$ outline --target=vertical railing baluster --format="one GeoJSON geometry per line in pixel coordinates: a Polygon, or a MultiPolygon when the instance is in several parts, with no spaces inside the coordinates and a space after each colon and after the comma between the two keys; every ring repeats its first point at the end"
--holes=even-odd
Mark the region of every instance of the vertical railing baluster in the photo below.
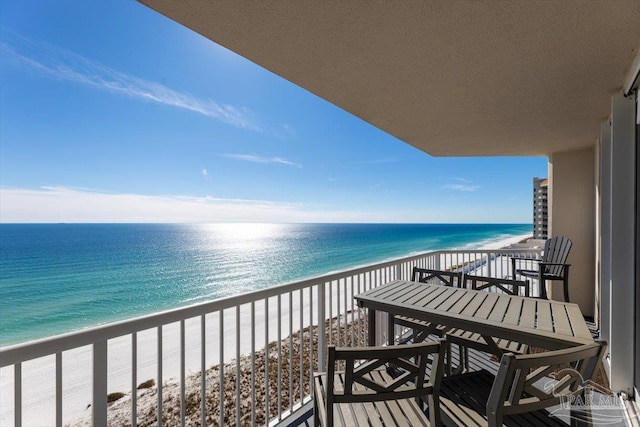
{"type": "Polygon", "coordinates": [[[304,330],[304,318],[303,314],[305,310],[304,309],[304,289],[299,289],[299,319],[300,323],[299,338],[299,380],[299,391],[300,403],[302,406],[304,394],[304,330]]]}
{"type": "Polygon", "coordinates": [[[185,394],[186,390],[186,383],[185,366],[186,362],[185,357],[185,321],[183,318],[180,322],[180,414],[181,426],[185,426],[186,404],[185,394]]]}
{"type": "Polygon", "coordinates": [[[281,419],[282,411],[282,404],[281,400],[282,392],[281,388],[282,378],[282,352],[281,343],[282,339],[281,334],[282,321],[281,298],[281,294],[278,294],[277,297],[277,409],[278,419],[282,420],[281,419]]]}
{"type": "MultiPolygon", "coordinates": [[[[337,279],[336,282],[337,289],[336,290],[336,297],[337,303],[336,312],[337,310],[336,317],[336,345],[339,346],[341,345],[340,340],[340,326],[341,306],[340,302],[341,300],[340,287],[341,279],[337,279]]],[[[333,335],[333,329],[331,329],[329,334],[333,335]]]]}
{"type": "MultiPolygon", "coordinates": [[[[290,290],[289,295],[289,411],[291,412],[293,408],[293,294],[290,290]]],[[[299,308],[302,309],[302,307],[299,308]]]]}
{"type": "Polygon", "coordinates": [[[488,252],[490,253],[487,253],[487,277],[492,277],[492,260],[495,259],[494,255],[492,252],[488,252]]]}
{"type": "Polygon", "coordinates": [[[355,313],[356,309],[355,305],[355,301],[354,296],[355,298],[354,289],[355,291],[354,282],[354,276],[351,276],[350,280],[351,290],[351,341],[353,345],[358,345],[354,343],[354,339],[355,317],[355,313]]]}
{"type": "Polygon", "coordinates": [[[131,341],[132,351],[132,364],[131,391],[131,415],[132,416],[131,423],[132,427],[137,427],[137,332],[133,332],[131,335],[132,339],[131,341]]]}
{"type": "Polygon", "coordinates": [[[92,425],[98,427],[107,427],[107,340],[96,342],[93,345],[93,370],[92,415],[92,425]]]}
{"type": "MultiPolygon", "coordinates": [[[[361,345],[361,338],[362,318],[360,310],[361,309],[358,309],[357,330],[357,345],[361,345]]],[[[356,276],[358,293],[361,293],[361,281],[360,279],[361,275],[359,274],[356,276]]]]}
{"type": "Polygon", "coordinates": [[[225,425],[224,412],[225,397],[224,388],[224,320],[224,309],[220,309],[219,314],[219,397],[219,410],[220,414],[219,419],[219,425],[221,426],[225,425]]]}
{"type": "Polygon", "coordinates": [[[57,351],[55,358],[55,367],[56,373],[55,380],[56,384],[55,388],[56,394],[56,427],[62,427],[62,405],[63,401],[62,390],[62,353],[57,351]]]}
{"type": "MultiPolygon", "coordinates": [[[[329,323],[329,335],[328,344],[331,345],[333,344],[332,337],[333,319],[332,321],[333,313],[333,282],[329,282],[329,298],[328,302],[329,306],[329,315],[328,319],[329,323]]],[[[323,296],[324,299],[327,296],[323,296]]]]}
{"type": "Polygon", "coordinates": [[[14,366],[14,423],[15,427],[22,427],[22,364],[17,362],[14,366]]]}
{"type": "Polygon", "coordinates": [[[251,425],[256,425],[256,408],[255,404],[256,398],[256,393],[255,380],[256,375],[255,374],[255,326],[256,328],[255,319],[255,301],[252,301],[251,304],[251,385],[252,383],[251,392],[251,425]]]}
{"type": "Polygon", "coordinates": [[[348,332],[347,327],[348,299],[347,279],[343,278],[344,290],[343,294],[344,300],[344,311],[343,322],[344,332],[343,337],[344,335],[344,346],[348,345],[347,342],[347,334],[348,332]]]}
{"type": "MultiPolygon", "coordinates": [[[[312,394],[313,383],[314,361],[313,354],[314,356],[313,339],[313,330],[314,326],[313,319],[313,306],[314,308],[313,299],[313,284],[309,288],[309,376],[310,394],[312,394]]],[[[319,325],[316,329],[316,332],[319,336],[320,332],[319,325]]]]}
{"type": "Polygon", "coordinates": [[[326,317],[325,312],[325,300],[326,296],[325,291],[326,282],[322,281],[318,286],[318,360],[318,371],[324,372],[326,364],[325,364],[326,336],[326,325],[325,321],[326,317]]]}
{"type": "Polygon", "coordinates": [[[162,427],[163,398],[162,396],[163,386],[162,388],[163,374],[163,339],[162,332],[163,326],[159,325],[157,328],[157,422],[158,427],[162,427]]]}
{"type": "Polygon", "coordinates": [[[201,399],[201,426],[206,426],[206,315],[202,313],[201,318],[201,335],[200,339],[201,343],[201,399]]]}
{"type": "Polygon", "coordinates": [[[268,425],[270,417],[269,404],[269,394],[270,389],[269,384],[269,309],[268,307],[269,299],[268,296],[265,300],[265,348],[264,346],[265,361],[264,366],[265,364],[265,425],[268,425]]]}
{"type": "Polygon", "coordinates": [[[241,410],[241,383],[240,360],[240,356],[241,352],[240,347],[240,304],[236,308],[236,326],[235,330],[236,342],[236,426],[240,426],[241,410]]]}

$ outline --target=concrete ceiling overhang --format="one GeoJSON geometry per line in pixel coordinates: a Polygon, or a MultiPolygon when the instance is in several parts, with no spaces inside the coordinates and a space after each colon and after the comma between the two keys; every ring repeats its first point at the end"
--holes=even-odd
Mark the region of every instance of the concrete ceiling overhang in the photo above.
{"type": "Polygon", "coordinates": [[[139,0],[144,4],[263,67],[302,87],[419,149],[436,156],[542,155],[592,146],[599,135],[600,123],[609,116],[611,95],[620,91],[640,45],[640,0],[566,1],[301,1],[245,1],[237,0],[203,1],[139,0]]]}

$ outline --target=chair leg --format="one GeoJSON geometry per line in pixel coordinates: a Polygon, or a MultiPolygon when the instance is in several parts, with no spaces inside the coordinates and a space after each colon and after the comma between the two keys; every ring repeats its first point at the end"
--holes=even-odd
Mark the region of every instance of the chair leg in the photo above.
{"type": "Polygon", "coordinates": [[[540,291],[540,297],[544,299],[548,299],[546,287],[546,279],[543,278],[542,270],[541,268],[538,280],[540,291]]]}
{"type": "Polygon", "coordinates": [[[564,299],[565,302],[570,302],[569,298],[568,279],[566,276],[563,280],[564,299]]]}
{"type": "Polygon", "coordinates": [[[467,346],[465,349],[465,368],[468,372],[470,370],[469,355],[469,349],[467,346]]]}
{"type": "Polygon", "coordinates": [[[439,397],[436,393],[435,396],[433,393],[428,395],[428,401],[429,419],[430,425],[435,426],[442,426],[441,416],[440,411],[439,397]]]}
{"type": "Polygon", "coordinates": [[[387,319],[387,342],[390,346],[395,344],[395,322],[394,315],[390,314],[388,314],[387,319]]]}
{"type": "Polygon", "coordinates": [[[320,425],[319,413],[317,406],[317,402],[314,402],[313,415],[313,426],[315,427],[319,427],[320,425]]]}
{"type": "Polygon", "coordinates": [[[579,395],[581,398],[581,402],[582,406],[578,409],[574,405],[570,405],[570,425],[573,427],[592,426],[593,424],[591,422],[592,418],[591,409],[588,404],[588,399],[584,391],[579,395]]]}

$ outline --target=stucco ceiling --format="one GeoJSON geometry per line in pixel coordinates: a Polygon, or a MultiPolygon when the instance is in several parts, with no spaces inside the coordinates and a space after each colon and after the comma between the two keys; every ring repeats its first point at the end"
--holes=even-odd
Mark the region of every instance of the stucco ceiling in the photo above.
{"type": "Polygon", "coordinates": [[[609,116],[611,95],[619,92],[640,46],[640,0],[569,1],[334,1],[245,1],[233,0],[209,1],[140,0],[144,4],[406,142],[435,156],[522,155],[541,155],[591,146],[599,135],[600,123],[609,116]]]}

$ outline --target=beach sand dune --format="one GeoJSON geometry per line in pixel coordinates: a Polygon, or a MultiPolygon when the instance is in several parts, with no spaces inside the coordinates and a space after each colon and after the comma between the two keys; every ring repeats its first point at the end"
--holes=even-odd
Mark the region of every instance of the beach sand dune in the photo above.
{"type": "MultiPolygon", "coordinates": [[[[241,356],[239,365],[240,393],[240,411],[237,419],[237,364],[235,359],[223,365],[223,391],[224,400],[222,417],[224,426],[264,424],[267,411],[270,419],[278,417],[278,399],[282,409],[287,410],[310,394],[311,371],[317,370],[317,353],[310,348],[318,349],[318,330],[316,326],[304,328],[302,336],[299,331],[280,341],[280,358],[278,351],[278,342],[271,342],[268,347],[268,358],[265,364],[265,349],[257,351],[254,357],[247,355],[241,356]],[[265,371],[269,371],[269,385],[265,380],[265,371]],[[278,366],[282,374],[278,378],[278,366]],[[292,372],[290,390],[290,368],[292,372]]],[[[220,426],[220,364],[206,370],[206,426],[220,426]]],[[[201,425],[201,376],[199,372],[187,376],[185,383],[185,425],[201,425]]],[[[181,390],[179,381],[171,380],[163,384],[163,426],[180,426],[180,415],[181,390]]],[[[137,425],[143,427],[157,426],[157,386],[136,391],[138,411],[137,425]]],[[[338,327],[343,335],[340,344],[349,346],[358,344],[351,341],[350,336],[365,338],[366,334],[366,325],[365,321],[351,322],[350,312],[346,317],[332,319],[332,342],[338,342],[338,327]]],[[[131,394],[127,393],[108,408],[108,425],[131,426],[131,394]]],[[[76,427],[91,427],[91,417],[89,413],[66,425],[76,427]]],[[[329,320],[326,324],[326,338],[329,343],[329,320]]],[[[364,318],[363,313],[358,309],[358,319],[364,318]]]]}

